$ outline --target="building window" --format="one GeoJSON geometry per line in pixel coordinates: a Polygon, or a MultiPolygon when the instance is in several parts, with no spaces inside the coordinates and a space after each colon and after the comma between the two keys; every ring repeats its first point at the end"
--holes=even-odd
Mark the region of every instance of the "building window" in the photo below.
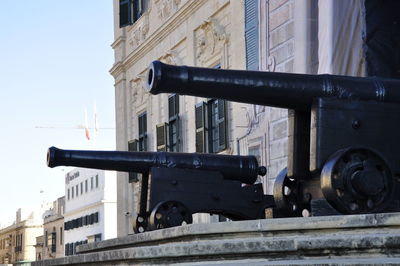
{"type": "Polygon", "coordinates": [[[54,253],[56,252],[56,232],[52,232],[51,235],[51,252],[54,253]]]}
{"type": "Polygon", "coordinates": [[[70,200],[70,190],[68,187],[67,192],[67,200],[70,200]]]}
{"type": "Polygon", "coordinates": [[[167,140],[168,132],[168,123],[164,123],[156,126],[156,147],[157,152],[167,151],[168,149],[167,145],[168,139],[167,140]]]}
{"type": "Polygon", "coordinates": [[[16,237],[16,239],[15,252],[21,252],[23,249],[23,234],[17,234],[16,237]]]}
{"type": "Polygon", "coordinates": [[[60,227],[60,245],[64,244],[63,243],[63,229],[64,228],[60,227]]]}
{"type": "Polygon", "coordinates": [[[222,151],[227,148],[227,143],[226,104],[226,100],[213,99],[205,103],[203,102],[196,105],[195,108],[195,115],[196,137],[196,152],[204,153],[205,152],[213,153],[217,153],[222,151]]]}
{"type": "Polygon", "coordinates": [[[95,238],[95,242],[97,242],[101,241],[101,235],[102,237],[101,233],[99,234],[97,234],[93,237],[95,238]]]}
{"type": "MultiPolygon", "coordinates": [[[[146,112],[144,112],[138,115],[138,139],[135,139],[128,142],[128,151],[147,151],[148,147],[147,140],[147,116],[146,112]]],[[[139,180],[138,177],[138,173],[133,172],[129,172],[128,174],[129,178],[129,183],[136,182],[139,180]]]]}
{"type": "MultiPolygon", "coordinates": [[[[134,140],[132,140],[128,141],[128,151],[130,151],[134,152],[138,151],[138,140],[136,139],[134,140]]],[[[128,173],[129,179],[129,183],[136,182],[138,182],[138,174],[134,172],[130,172],[128,173]]]]}
{"type": "Polygon", "coordinates": [[[76,186],[76,196],[77,198],[79,193],[78,188],[78,183],[76,186]]]}
{"type": "Polygon", "coordinates": [[[82,196],[83,193],[83,182],[81,182],[80,185],[80,192],[82,196]]]}
{"type": "MultiPolygon", "coordinates": [[[[70,230],[84,226],[93,224],[94,223],[98,223],[99,221],[99,212],[98,212],[87,215],[79,217],[75,219],[68,221],[64,223],[64,230],[66,231],[70,230]]],[[[60,234],[62,234],[62,228],[60,228],[60,234]]],[[[61,239],[60,242],[61,244],[61,239]]]]}
{"type": "Polygon", "coordinates": [[[93,177],[91,177],[91,190],[93,190],[94,185],[93,181],[93,177]]]}
{"type": "Polygon", "coordinates": [[[244,0],[245,11],[245,41],[246,63],[246,69],[251,70],[259,70],[259,0],[244,0]]]}
{"type": "Polygon", "coordinates": [[[96,174],[95,179],[96,188],[98,188],[99,184],[99,176],[97,175],[96,174]]]}
{"type": "Polygon", "coordinates": [[[86,178],[85,183],[85,191],[87,194],[88,190],[88,181],[86,178]]]}
{"type": "Polygon", "coordinates": [[[208,102],[208,116],[209,122],[208,120],[209,132],[208,130],[209,136],[209,152],[212,153],[220,152],[226,148],[226,136],[225,101],[215,99],[208,102]]]}
{"type": "Polygon", "coordinates": [[[168,150],[172,152],[176,152],[179,151],[180,134],[179,133],[179,95],[175,94],[168,96],[168,113],[169,117],[168,128],[168,150]]]}
{"type": "Polygon", "coordinates": [[[119,3],[119,15],[120,19],[119,24],[120,28],[126,26],[131,25],[138,20],[147,8],[148,0],[120,0],[119,3]]]}
{"type": "Polygon", "coordinates": [[[180,131],[179,108],[179,97],[177,94],[173,94],[168,97],[168,123],[164,123],[156,126],[157,146],[157,151],[165,151],[176,152],[181,150],[180,143],[180,131]]]}
{"type": "Polygon", "coordinates": [[[147,151],[147,116],[146,112],[142,113],[138,116],[138,131],[139,135],[138,142],[138,151],[147,151]]]}

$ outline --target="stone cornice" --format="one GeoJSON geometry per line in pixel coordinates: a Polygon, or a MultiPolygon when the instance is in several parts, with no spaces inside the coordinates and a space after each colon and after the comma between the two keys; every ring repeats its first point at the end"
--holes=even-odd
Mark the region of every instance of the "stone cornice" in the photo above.
{"type": "Polygon", "coordinates": [[[44,218],[44,220],[43,224],[45,225],[49,223],[51,223],[57,221],[61,219],[64,219],[64,216],[57,214],[58,215],[54,215],[44,218]]]}
{"type": "MultiPolygon", "coordinates": [[[[169,35],[186,20],[192,15],[194,11],[204,4],[208,0],[197,0],[186,2],[184,6],[180,9],[172,16],[160,27],[150,35],[150,36],[125,58],[122,64],[127,69],[146,54],[150,52],[155,46],[163,40],[169,35]]],[[[110,71],[114,77],[116,72],[110,71]]],[[[112,70],[118,70],[113,68],[112,70]]]]}
{"type": "Polygon", "coordinates": [[[115,78],[120,74],[125,71],[124,66],[121,61],[117,61],[119,62],[115,62],[111,69],[109,71],[110,74],[115,78]]]}
{"type": "Polygon", "coordinates": [[[35,221],[28,219],[26,220],[24,220],[19,223],[16,224],[14,223],[6,227],[0,229],[0,235],[4,234],[4,233],[25,228],[33,228],[42,227],[42,222],[38,223],[40,221],[35,221]]]}
{"type": "Polygon", "coordinates": [[[112,48],[114,49],[122,42],[126,41],[126,37],[124,36],[119,36],[111,45],[112,48]]]}

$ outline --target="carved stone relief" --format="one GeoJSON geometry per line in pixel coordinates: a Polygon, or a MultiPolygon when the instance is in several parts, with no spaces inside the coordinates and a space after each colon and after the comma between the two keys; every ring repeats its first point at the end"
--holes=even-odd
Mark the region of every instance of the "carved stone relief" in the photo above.
{"type": "Polygon", "coordinates": [[[177,65],[182,65],[183,63],[183,58],[181,58],[176,50],[169,50],[165,55],[160,58],[160,62],[161,61],[168,64],[177,65]]]}
{"type": "Polygon", "coordinates": [[[144,89],[145,75],[138,75],[137,77],[130,82],[131,86],[132,100],[132,104],[134,104],[136,106],[140,106],[146,103],[146,102],[148,98],[144,89]]]}
{"type": "Polygon", "coordinates": [[[159,18],[163,21],[170,17],[173,13],[177,11],[181,2],[181,0],[155,0],[155,3],[154,3],[157,9],[157,13],[159,18]]]}
{"type": "Polygon", "coordinates": [[[208,60],[214,56],[218,54],[224,55],[222,53],[224,48],[229,41],[229,36],[226,32],[224,27],[219,23],[217,19],[211,18],[203,23],[198,29],[195,44],[196,53],[196,57],[199,62],[203,64],[208,60]]]}
{"type": "Polygon", "coordinates": [[[134,27],[128,35],[128,42],[133,48],[134,49],[140,45],[147,37],[149,30],[149,12],[146,12],[136,23],[133,27],[134,27]]]}
{"type": "Polygon", "coordinates": [[[274,72],[276,67],[276,60],[274,55],[268,55],[267,62],[267,71],[274,72]]]}
{"type": "Polygon", "coordinates": [[[246,108],[247,110],[246,115],[248,123],[248,131],[249,133],[253,131],[259,124],[261,120],[262,122],[264,115],[265,117],[265,106],[259,105],[251,105],[246,108]]]}

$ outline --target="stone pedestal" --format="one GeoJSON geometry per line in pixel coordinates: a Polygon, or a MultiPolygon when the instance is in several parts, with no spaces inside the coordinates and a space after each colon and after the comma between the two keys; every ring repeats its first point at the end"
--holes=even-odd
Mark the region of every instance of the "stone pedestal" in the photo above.
{"type": "Polygon", "coordinates": [[[37,262],[32,265],[139,265],[160,264],[193,265],[339,265],[400,265],[400,213],[382,214],[314,217],[304,218],[288,218],[190,225],[143,233],[81,246],[78,249],[79,255],[57,259],[37,262]]]}

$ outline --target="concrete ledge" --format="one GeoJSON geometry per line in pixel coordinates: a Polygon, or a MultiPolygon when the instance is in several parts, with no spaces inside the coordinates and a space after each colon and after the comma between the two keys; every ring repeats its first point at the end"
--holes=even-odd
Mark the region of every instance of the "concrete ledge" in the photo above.
{"type": "Polygon", "coordinates": [[[107,240],[95,243],[92,243],[78,247],[79,253],[84,253],[96,251],[142,245],[148,245],[154,242],[171,242],[187,240],[194,238],[198,239],[209,238],[225,238],[232,234],[236,237],[253,235],[254,236],[262,236],[266,233],[273,234],[282,234],[289,235],[296,232],[312,230],[314,232],[331,229],[336,230],[343,229],[377,227],[400,227],[400,213],[389,213],[387,214],[380,214],[358,215],[336,216],[313,217],[303,218],[291,218],[269,219],[247,221],[204,224],[196,224],[188,225],[161,230],[132,235],[126,237],[107,240]]]}
{"type": "Polygon", "coordinates": [[[385,264],[389,265],[400,264],[400,214],[396,213],[386,214],[360,215],[301,218],[270,219],[251,221],[190,225],[139,234],[117,239],[113,239],[87,245],[79,248],[81,254],[60,259],[37,262],[33,265],[95,265],[140,265],[163,264],[215,265],[219,264],[232,265],[244,265],[248,264],[263,265],[364,265],[385,264]]]}

